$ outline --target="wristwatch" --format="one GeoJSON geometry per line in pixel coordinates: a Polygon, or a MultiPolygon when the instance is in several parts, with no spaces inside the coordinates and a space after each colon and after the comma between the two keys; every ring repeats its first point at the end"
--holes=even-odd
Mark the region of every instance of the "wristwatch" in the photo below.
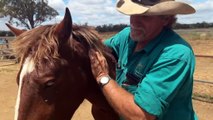
{"type": "Polygon", "coordinates": [[[111,80],[110,76],[106,75],[99,78],[101,79],[97,80],[99,81],[99,85],[102,89],[103,87],[104,86],[109,83],[110,79],[111,80]]]}

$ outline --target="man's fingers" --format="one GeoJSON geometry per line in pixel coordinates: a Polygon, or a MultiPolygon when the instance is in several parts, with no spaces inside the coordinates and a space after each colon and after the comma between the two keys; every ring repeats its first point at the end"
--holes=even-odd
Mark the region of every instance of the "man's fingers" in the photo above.
{"type": "Polygon", "coordinates": [[[104,62],[106,61],[104,56],[98,52],[96,52],[97,59],[101,62],[102,65],[103,63],[104,62]]]}
{"type": "Polygon", "coordinates": [[[89,52],[90,61],[93,65],[97,64],[98,60],[96,53],[92,48],[89,52]]]}
{"type": "Polygon", "coordinates": [[[98,52],[96,52],[96,56],[98,60],[100,66],[103,70],[107,69],[105,67],[107,63],[105,57],[103,55],[98,52]]]}
{"type": "Polygon", "coordinates": [[[96,52],[92,49],[90,50],[89,51],[89,55],[90,59],[94,59],[95,53],[96,52]]]}
{"type": "Polygon", "coordinates": [[[93,74],[96,78],[101,75],[104,74],[108,74],[108,65],[106,60],[104,56],[100,53],[92,49],[89,51],[89,54],[91,65],[92,70],[93,74]]]}

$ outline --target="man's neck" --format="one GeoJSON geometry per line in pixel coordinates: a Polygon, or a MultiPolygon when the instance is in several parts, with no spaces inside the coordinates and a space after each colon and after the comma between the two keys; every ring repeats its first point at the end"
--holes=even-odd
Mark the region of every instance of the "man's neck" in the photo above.
{"type": "Polygon", "coordinates": [[[152,40],[147,40],[145,41],[141,41],[137,43],[135,48],[134,51],[135,52],[137,52],[143,49],[144,49],[144,47],[152,40]]]}

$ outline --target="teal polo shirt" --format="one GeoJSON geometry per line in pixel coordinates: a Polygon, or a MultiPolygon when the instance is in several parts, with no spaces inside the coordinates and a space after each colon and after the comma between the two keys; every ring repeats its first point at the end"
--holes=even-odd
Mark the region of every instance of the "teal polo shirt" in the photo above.
{"type": "Polygon", "coordinates": [[[113,49],[115,53],[118,58],[118,62],[116,72],[116,80],[119,85],[134,95],[134,100],[137,105],[147,112],[151,114],[156,116],[158,120],[197,120],[198,118],[194,112],[192,102],[193,76],[194,71],[195,67],[195,58],[192,49],[189,44],[173,31],[170,29],[164,29],[158,36],[145,46],[145,48],[137,52],[133,52],[135,47],[137,43],[130,38],[130,28],[128,27],[123,30],[111,38],[105,41],[105,44],[109,47],[113,49]]]}

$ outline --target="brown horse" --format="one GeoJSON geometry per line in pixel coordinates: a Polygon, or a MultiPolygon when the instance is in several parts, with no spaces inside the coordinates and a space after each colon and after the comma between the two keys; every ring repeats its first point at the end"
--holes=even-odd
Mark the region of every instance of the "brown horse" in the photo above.
{"type": "Polygon", "coordinates": [[[109,50],[101,43],[100,38],[94,30],[83,26],[72,25],[72,19],[69,11],[67,8],[64,19],[59,24],[42,26],[36,28],[28,31],[19,30],[7,24],[11,31],[17,36],[14,42],[16,52],[20,59],[21,66],[17,78],[17,82],[19,86],[17,99],[15,109],[15,116],[14,120],[70,120],[76,110],[85,98],[89,100],[92,104],[92,113],[95,119],[100,120],[114,120],[119,119],[117,115],[107,102],[95,80],[92,74],[88,52],[91,48],[100,51],[107,59],[108,63],[110,66],[111,76],[115,76],[115,60],[111,55],[109,50]]]}

